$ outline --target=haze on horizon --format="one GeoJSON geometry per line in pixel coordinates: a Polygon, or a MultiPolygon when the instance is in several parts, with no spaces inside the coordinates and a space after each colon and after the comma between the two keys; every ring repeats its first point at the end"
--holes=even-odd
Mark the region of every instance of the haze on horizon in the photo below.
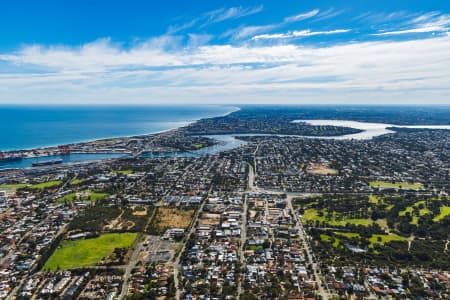
{"type": "Polygon", "coordinates": [[[94,1],[82,0],[74,2],[57,1],[5,0],[0,6],[0,104],[190,104],[259,104],[450,104],[450,3],[445,1],[356,1],[227,1],[222,3],[170,0],[163,3],[152,3],[148,1],[94,1]]]}

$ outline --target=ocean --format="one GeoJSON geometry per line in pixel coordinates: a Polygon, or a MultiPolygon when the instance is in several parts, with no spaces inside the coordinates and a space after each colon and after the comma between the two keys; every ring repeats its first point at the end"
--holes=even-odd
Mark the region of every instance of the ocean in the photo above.
{"type": "Polygon", "coordinates": [[[194,106],[56,106],[0,106],[0,151],[16,150],[59,145],[106,138],[149,134],[183,126],[199,119],[223,115],[236,110],[238,108],[230,106],[198,105],[194,106]]]}

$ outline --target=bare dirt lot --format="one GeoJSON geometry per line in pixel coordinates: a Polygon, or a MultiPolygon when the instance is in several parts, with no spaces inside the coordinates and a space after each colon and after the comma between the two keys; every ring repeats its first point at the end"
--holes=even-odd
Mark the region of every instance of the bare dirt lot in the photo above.
{"type": "Polygon", "coordinates": [[[314,175],[336,175],[338,174],[338,170],[330,168],[328,166],[318,163],[311,163],[307,168],[307,173],[314,175]]]}
{"type": "Polygon", "coordinates": [[[194,214],[194,210],[188,209],[184,209],[165,207],[158,207],[156,214],[150,226],[149,231],[152,234],[161,234],[165,231],[170,228],[180,228],[185,229],[191,224],[192,218],[194,214]]]}

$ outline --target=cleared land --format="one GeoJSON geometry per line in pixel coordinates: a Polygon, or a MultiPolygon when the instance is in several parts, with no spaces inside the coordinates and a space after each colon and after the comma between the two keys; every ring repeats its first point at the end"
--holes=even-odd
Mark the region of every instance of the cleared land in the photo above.
{"type": "Polygon", "coordinates": [[[339,173],[338,170],[330,168],[325,165],[321,164],[313,163],[314,164],[310,164],[307,168],[307,173],[314,175],[336,175],[339,173]]]}
{"type": "Polygon", "coordinates": [[[103,258],[107,257],[113,253],[114,249],[119,248],[129,248],[133,243],[137,235],[136,233],[113,233],[109,234],[104,234],[96,238],[74,241],[63,241],[44,266],[44,270],[70,269],[74,269],[83,267],[94,266],[101,262],[103,258]]]}
{"type": "Polygon", "coordinates": [[[187,228],[192,221],[192,217],[194,213],[194,210],[185,210],[174,208],[167,208],[163,207],[158,209],[156,217],[158,221],[159,226],[163,227],[178,228],[187,228]]]}
{"type": "Polygon", "coordinates": [[[421,183],[417,183],[399,182],[395,183],[383,181],[371,181],[373,182],[369,182],[369,186],[373,187],[382,188],[387,188],[406,189],[417,189],[415,190],[421,189],[424,187],[421,183]]]}
{"type": "Polygon", "coordinates": [[[176,208],[162,207],[158,207],[156,214],[152,221],[150,225],[150,232],[153,234],[162,234],[166,230],[170,228],[181,228],[185,229],[190,225],[194,212],[195,211],[190,209],[188,210],[180,209],[176,208]]]}

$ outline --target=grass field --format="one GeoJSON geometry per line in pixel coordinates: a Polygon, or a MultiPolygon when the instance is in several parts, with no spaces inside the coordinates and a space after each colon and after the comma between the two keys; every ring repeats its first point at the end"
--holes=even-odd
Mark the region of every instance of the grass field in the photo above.
{"type": "Polygon", "coordinates": [[[113,233],[109,234],[104,234],[96,238],[74,241],[63,241],[44,266],[44,270],[73,269],[90,266],[94,266],[100,262],[104,258],[112,254],[115,248],[129,248],[133,243],[137,235],[136,233],[113,233]]]}
{"type": "MultiPolygon", "coordinates": [[[[372,248],[376,245],[383,245],[389,242],[396,241],[406,241],[407,239],[403,237],[393,234],[386,235],[382,234],[373,234],[369,239],[369,247],[372,248]]],[[[358,233],[346,232],[335,232],[334,243],[331,245],[335,248],[339,247],[340,240],[337,236],[345,237],[349,239],[354,238],[361,239],[361,235],[358,233]]],[[[320,234],[320,240],[326,242],[330,242],[331,244],[332,238],[329,234],[320,234]]]]}
{"type": "Polygon", "coordinates": [[[373,187],[382,188],[387,188],[406,189],[422,189],[423,185],[420,183],[414,183],[402,182],[394,183],[383,181],[371,181],[370,183],[369,181],[369,186],[373,187]]]}
{"type": "Polygon", "coordinates": [[[58,180],[54,180],[52,181],[44,182],[42,183],[34,184],[29,187],[32,189],[46,189],[60,186],[62,183],[62,181],[58,180]]]}
{"type": "Polygon", "coordinates": [[[18,184],[4,184],[0,185],[0,190],[14,190],[28,186],[26,183],[20,183],[18,184]]]}
{"type": "Polygon", "coordinates": [[[425,207],[421,209],[419,209],[419,216],[412,214],[413,213],[415,208],[422,204],[423,205],[427,204],[426,203],[426,201],[419,201],[414,204],[414,205],[406,207],[405,209],[399,212],[399,216],[404,216],[408,213],[410,213],[412,217],[412,222],[411,220],[410,224],[417,225],[418,223],[418,217],[421,216],[423,216],[427,214],[429,214],[432,212],[427,208],[425,207]]]}
{"type": "Polygon", "coordinates": [[[74,179],[76,180],[73,180],[69,183],[72,185],[78,185],[84,182],[85,181],[87,180],[85,179],[74,179]]]}
{"type": "Polygon", "coordinates": [[[128,175],[133,174],[133,170],[115,170],[117,171],[113,171],[113,173],[118,174],[124,175],[128,175]]]}
{"type": "Polygon", "coordinates": [[[109,194],[105,193],[98,193],[90,191],[81,191],[83,192],[71,193],[69,194],[59,198],[56,200],[58,203],[62,203],[67,202],[71,203],[75,201],[91,201],[91,203],[95,203],[95,202],[103,199],[109,196],[109,194]]]}
{"type": "Polygon", "coordinates": [[[359,233],[345,232],[335,232],[336,235],[343,236],[350,239],[353,238],[360,238],[360,234],[359,233]]]}
{"type": "Polygon", "coordinates": [[[433,220],[433,221],[438,222],[445,218],[446,216],[450,215],[450,207],[448,206],[444,206],[440,208],[440,214],[434,217],[433,220]]]}
{"type": "Polygon", "coordinates": [[[369,198],[369,202],[373,204],[379,204],[380,200],[377,196],[373,195],[370,195],[369,198]]]}
{"type": "MultiPolygon", "coordinates": [[[[325,242],[331,242],[332,239],[331,236],[330,236],[326,234],[320,234],[320,239],[325,242]]],[[[340,241],[338,238],[334,238],[334,240],[332,246],[335,248],[339,247],[340,241]]]]}
{"type": "MultiPolygon", "coordinates": [[[[372,224],[374,222],[370,219],[362,219],[364,218],[350,219],[336,220],[335,215],[332,219],[328,220],[325,216],[321,216],[318,215],[318,211],[315,209],[306,209],[303,218],[306,221],[316,221],[325,222],[332,226],[345,226],[346,224],[350,224],[368,226],[372,224]]],[[[324,214],[325,215],[325,211],[324,214]]]]}
{"type": "Polygon", "coordinates": [[[208,145],[200,144],[202,143],[199,143],[191,145],[196,149],[197,149],[197,150],[205,147],[208,145]]]}
{"type": "Polygon", "coordinates": [[[320,238],[322,241],[329,242],[331,241],[331,237],[329,235],[325,234],[320,234],[320,238]]]}
{"type": "Polygon", "coordinates": [[[396,241],[406,241],[406,238],[393,234],[388,235],[378,234],[373,234],[370,238],[369,240],[370,244],[369,246],[372,247],[376,244],[383,245],[389,242],[396,241]]]}

